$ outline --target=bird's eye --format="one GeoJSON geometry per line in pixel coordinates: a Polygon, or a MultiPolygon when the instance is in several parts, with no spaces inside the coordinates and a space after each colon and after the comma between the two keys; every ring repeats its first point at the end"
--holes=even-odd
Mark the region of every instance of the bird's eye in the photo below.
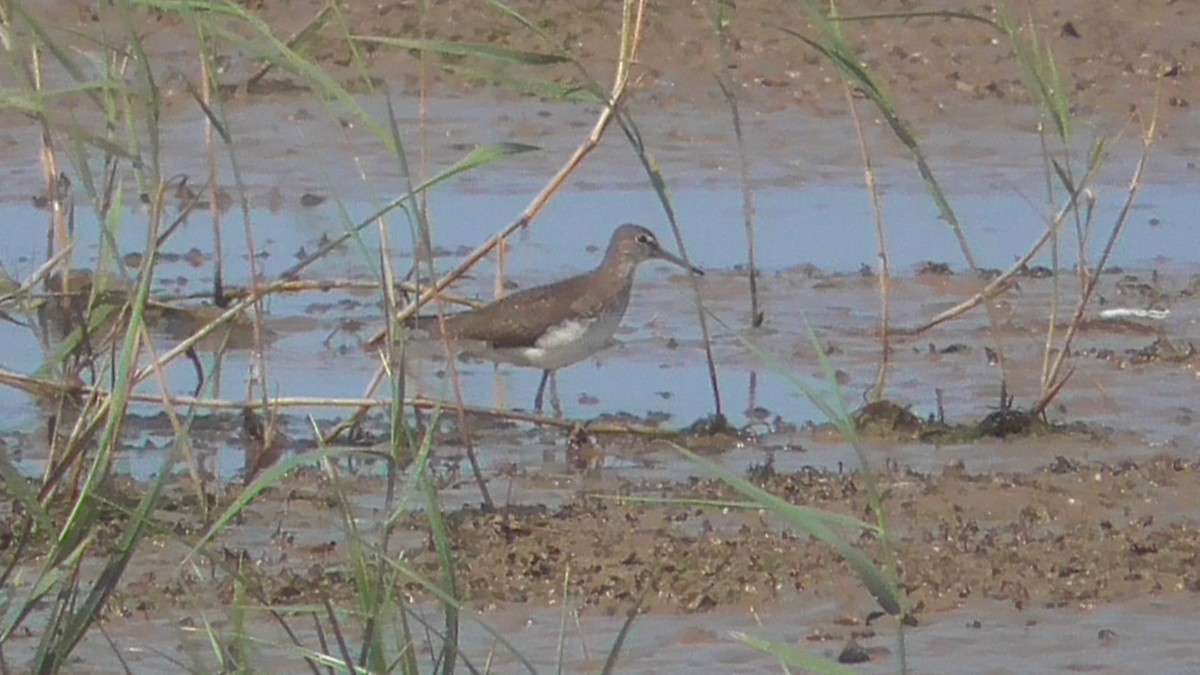
{"type": "Polygon", "coordinates": [[[644,234],[639,234],[635,239],[641,244],[648,245],[652,245],[655,243],[652,237],[648,235],[644,234]]]}

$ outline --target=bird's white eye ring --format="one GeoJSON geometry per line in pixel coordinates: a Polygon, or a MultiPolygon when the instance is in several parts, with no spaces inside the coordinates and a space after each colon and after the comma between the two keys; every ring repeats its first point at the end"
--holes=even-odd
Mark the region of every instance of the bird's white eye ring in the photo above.
{"type": "Polygon", "coordinates": [[[652,245],[655,243],[652,238],[648,235],[644,234],[639,234],[636,238],[637,241],[642,244],[652,245]]]}

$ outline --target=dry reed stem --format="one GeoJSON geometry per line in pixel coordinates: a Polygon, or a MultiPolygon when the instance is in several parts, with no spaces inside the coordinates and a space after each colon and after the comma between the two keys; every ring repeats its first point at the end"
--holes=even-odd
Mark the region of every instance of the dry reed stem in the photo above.
{"type": "MultiPolygon", "coordinates": [[[[473,476],[485,508],[493,511],[495,506],[477,455],[474,441],[463,400],[461,380],[449,340],[443,340],[443,347],[447,365],[447,372],[455,397],[455,408],[458,419],[458,429],[473,476]]],[[[432,256],[433,239],[432,228],[428,212],[429,206],[428,191],[423,191],[418,195],[413,193],[411,181],[408,181],[408,189],[414,203],[414,209],[419,230],[418,235],[421,255],[414,255],[413,270],[417,273],[422,259],[426,262],[431,279],[436,275],[432,256]]],[[[426,131],[428,122],[429,52],[423,49],[420,54],[419,139],[419,149],[420,175],[423,180],[428,173],[429,159],[428,135],[426,131]]],[[[421,5],[419,31],[422,40],[428,39],[428,5],[421,5]]],[[[440,331],[444,334],[444,304],[440,299],[435,303],[440,331]]],[[[503,242],[499,248],[501,254],[497,269],[497,286],[501,287],[504,265],[503,242]]],[[[449,670],[453,669],[454,652],[447,652],[449,670]]],[[[389,112],[393,129],[397,126],[389,99],[389,112]]],[[[394,312],[396,307],[392,304],[387,310],[394,312]]],[[[389,326],[396,326],[392,321],[388,321],[389,326]]]]}
{"type": "Polygon", "coordinates": [[[881,361],[875,385],[871,397],[873,401],[880,401],[884,396],[890,363],[890,306],[889,301],[890,279],[890,265],[887,245],[886,230],[871,158],[855,102],[852,88],[848,82],[844,81],[844,88],[848,106],[854,124],[864,170],[864,182],[870,196],[874,217],[880,266],[879,277],[881,309],[880,325],[881,361]]]}
{"type": "MultiPolygon", "coordinates": [[[[294,34],[285,44],[289,50],[293,50],[301,43],[324,28],[325,21],[333,9],[332,4],[326,4],[308,24],[294,34]]],[[[252,88],[275,67],[274,62],[268,61],[246,81],[243,86],[247,91],[252,88]]]]}
{"type": "MultiPolygon", "coordinates": [[[[378,292],[386,289],[377,281],[353,279],[327,279],[323,280],[293,280],[281,281],[271,284],[271,294],[308,292],[351,291],[359,291],[378,292]]],[[[444,294],[439,297],[449,303],[471,308],[475,308],[484,304],[477,300],[449,294],[444,294]]],[[[211,291],[173,296],[157,301],[162,304],[178,301],[212,299],[211,291]]],[[[248,289],[237,287],[225,289],[225,298],[237,301],[250,293],[248,289]]],[[[421,287],[410,282],[394,283],[393,288],[409,293],[417,293],[421,287]]]]}
{"type": "MultiPolygon", "coordinates": [[[[422,293],[419,298],[399,313],[395,320],[401,323],[413,316],[418,310],[477,264],[499,244],[520,229],[527,227],[535,219],[587,155],[597,147],[605,131],[614,119],[617,110],[626,94],[631,64],[634,60],[641,36],[640,24],[645,0],[639,0],[635,34],[627,58],[624,54],[618,64],[609,100],[602,110],[592,130],[567,161],[533,199],[518,218],[480,245],[447,274],[437,280],[422,293]]],[[[383,331],[378,331],[368,342],[369,346],[377,348],[384,337],[383,331]]]]}
{"type": "MultiPolygon", "coordinates": [[[[148,377],[155,365],[164,366],[180,356],[223,325],[232,321],[254,303],[270,295],[282,292],[291,292],[307,290],[326,290],[324,282],[288,281],[279,281],[248,290],[223,312],[167,351],[155,362],[141,368],[134,376],[134,383],[139,383],[148,377]]],[[[454,301],[467,305],[474,304],[455,297],[454,301]]],[[[346,282],[346,287],[355,287],[356,282],[346,282]]],[[[378,283],[363,288],[377,287],[378,283]]]]}
{"type": "MultiPolygon", "coordinates": [[[[1040,380],[1042,391],[1046,390],[1060,312],[1061,293],[1060,262],[1061,238],[1056,227],[1050,241],[1051,269],[1053,270],[1051,304],[1043,347],[1040,380]]],[[[1039,118],[1038,127],[1038,135],[1046,184],[1047,203],[1053,205],[1055,197],[1053,168],[1057,166],[1050,154],[1047,143],[1044,124],[1039,118]]],[[[1080,273],[1085,267],[1085,251],[1086,247],[1080,225],[1078,210],[1074,208],[1077,237],[1077,242],[1080,248],[1078,260],[1080,273]]],[[[1076,191],[1072,178],[1069,190],[1076,191]]]]}
{"type": "MultiPolygon", "coordinates": [[[[347,398],[291,396],[269,397],[264,401],[242,401],[181,395],[171,395],[157,394],[131,394],[129,400],[136,403],[157,404],[166,401],[177,407],[193,407],[198,409],[239,411],[245,408],[255,410],[297,408],[327,408],[334,409],[390,407],[393,399],[379,397],[347,398]]],[[[111,392],[101,387],[42,379],[0,368],[0,383],[38,396],[55,395],[95,396],[104,405],[111,392]]],[[[573,420],[559,419],[516,411],[501,410],[479,406],[463,405],[464,411],[473,415],[567,429],[575,428],[579,423],[573,420]]],[[[610,434],[625,434],[653,437],[678,437],[679,432],[635,424],[600,423],[584,426],[589,433],[610,434]]],[[[440,410],[454,407],[454,402],[422,397],[404,399],[405,405],[424,410],[440,410]]],[[[162,372],[162,368],[156,368],[154,372],[162,372]]]]}
{"type": "MultiPolygon", "coordinates": [[[[645,0],[637,0],[637,9],[633,26],[625,26],[623,30],[622,54],[616,70],[608,102],[601,111],[590,133],[564,164],[535,196],[517,219],[480,245],[453,269],[424,290],[419,297],[396,316],[395,321],[402,323],[416,314],[418,310],[473,267],[502,241],[520,229],[526,227],[535,219],[587,155],[592,152],[615,117],[617,110],[627,91],[631,66],[635,59],[641,37],[645,0]]],[[[326,435],[325,440],[329,441],[358,422],[366,410],[361,409],[326,435]]],[[[383,380],[383,368],[377,370],[366,390],[369,397],[383,380]]],[[[368,340],[368,347],[378,349],[387,332],[380,330],[368,340]]]]}
{"type": "MultiPolygon", "coordinates": [[[[214,247],[213,264],[214,301],[219,305],[223,302],[223,278],[224,274],[223,255],[224,249],[221,228],[221,210],[218,205],[219,182],[216,160],[214,119],[213,121],[212,78],[208,56],[204,51],[206,42],[203,32],[197,27],[199,35],[199,59],[202,79],[199,102],[205,115],[204,136],[208,174],[207,181],[214,247]]],[[[255,284],[256,277],[253,273],[254,258],[254,248],[250,248],[248,259],[251,266],[251,286],[255,284]]]]}
{"type": "Polygon", "coordinates": [[[1041,414],[1059,392],[1070,373],[1060,381],[1059,376],[1075,335],[1083,322],[1083,318],[1102,273],[1128,220],[1128,216],[1140,190],[1145,166],[1155,139],[1159,111],[1157,101],[1148,126],[1144,131],[1142,138],[1143,148],[1128,187],[1126,198],[1111,231],[1094,273],[1090,274],[1085,288],[1076,307],[1074,315],[1065,335],[1046,382],[1048,386],[1031,410],[1031,415],[1041,414]]]}
{"type": "Polygon", "coordinates": [[[59,263],[74,250],[74,243],[72,242],[58,251],[45,262],[17,289],[11,293],[0,296],[0,306],[23,296],[27,296],[31,298],[55,294],[45,294],[31,293],[32,289],[48,277],[59,263]]]}
{"type": "Polygon", "coordinates": [[[1042,235],[1021,258],[1016,261],[1008,270],[988,283],[985,287],[968,299],[945,311],[917,327],[896,329],[892,332],[896,335],[915,336],[941,324],[959,317],[980,304],[1006,291],[1016,283],[1015,278],[1040,251],[1045,244],[1050,241],[1078,201],[1080,195],[1086,192],[1082,186],[1073,193],[1068,201],[1053,218],[1042,235]]]}
{"type": "MultiPolygon", "coordinates": [[[[163,368],[154,368],[155,379],[159,388],[159,395],[158,400],[170,423],[174,434],[174,442],[182,447],[189,474],[194,484],[197,488],[197,495],[200,499],[199,503],[207,510],[207,501],[203,498],[207,491],[207,483],[188,438],[188,428],[180,421],[179,416],[169,394],[170,389],[163,368]]],[[[157,355],[154,343],[143,324],[140,330],[140,337],[146,350],[153,362],[157,363],[157,355]]]]}
{"type": "MultiPolygon", "coordinates": [[[[746,232],[748,280],[751,310],[751,328],[760,328],[765,318],[765,314],[761,308],[758,288],[754,218],[755,211],[750,183],[749,162],[745,145],[740,113],[736,92],[739,84],[736,72],[736,63],[732,55],[730,45],[732,39],[718,12],[713,18],[716,28],[720,50],[720,71],[716,80],[730,108],[731,120],[736,137],[739,163],[739,178],[741,185],[743,219],[746,232]]],[[[713,12],[711,2],[708,11],[713,12]]]]}

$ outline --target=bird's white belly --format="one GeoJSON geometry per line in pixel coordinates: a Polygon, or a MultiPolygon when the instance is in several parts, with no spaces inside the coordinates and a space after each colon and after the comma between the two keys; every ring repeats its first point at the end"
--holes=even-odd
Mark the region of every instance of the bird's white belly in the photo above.
{"type": "Polygon", "coordinates": [[[549,330],[537,340],[535,346],[521,348],[517,350],[522,358],[528,365],[547,370],[552,370],[564,367],[588,358],[608,345],[620,324],[621,314],[611,314],[593,319],[576,319],[564,321],[549,330]]]}

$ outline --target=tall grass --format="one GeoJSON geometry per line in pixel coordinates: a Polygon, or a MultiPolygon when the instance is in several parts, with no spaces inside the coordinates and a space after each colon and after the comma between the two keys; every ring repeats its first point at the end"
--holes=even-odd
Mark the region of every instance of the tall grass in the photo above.
{"type": "MultiPolygon", "coordinates": [[[[817,29],[818,38],[782,28],[832,62],[849,84],[865,94],[880,113],[893,135],[909,152],[943,220],[947,222],[971,272],[978,273],[965,226],[956,215],[948,195],[935,174],[918,137],[876,75],[867,67],[839,29],[843,21],[897,21],[932,17],[980,23],[991,27],[1012,46],[1024,87],[1033,109],[1043,152],[1041,160],[1045,168],[1047,201],[1054,214],[1047,219],[1046,232],[1031,244],[1027,252],[1015,264],[968,299],[917,326],[896,332],[907,335],[918,335],[982,305],[987,312],[999,359],[1002,392],[1008,391],[1002,333],[989,300],[1013,287],[1016,275],[1049,243],[1053,263],[1055,290],[1046,336],[1040,389],[1029,408],[1030,415],[1041,416],[1071,376],[1063,371],[1071,341],[1083,321],[1097,282],[1124,227],[1129,210],[1136,198],[1156,125],[1157,108],[1147,123],[1143,139],[1144,152],[1132,174],[1128,194],[1112,227],[1100,260],[1092,266],[1087,249],[1094,211],[1090,196],[1089,181],[1106,157],[1107,139],[1095,139],[1079,176],[1074,161],[1072,109],[1059,68],[1051,49],[1041,38],[1032,20],[1022,25],[1003,4],[998,9],[998,20],[963,11],[910,12],[841,17],[834,2],[828,14],[810,0],[798,0],[817,29]],[[1069,219],[1074,220],[1080,289],[1074,314],[1061,343],[1057,338],[1060,292],[1059,246],[1061,226],[1069,219]],[[1061,151],[1062,161],[1054,159],[1051,142],[1061,151]]],[[[881,238],[881,256],[886,256],[881,238]]],[[[1009,406],[1002,396],[1001,407],[1009,406]]]]}
{"type": "MultiPolygon", "coordinates": [[[[1071,342],[1083,318],[1101,271],[1108,262],[1137,193],[1156,124],[1153,118],[1147,125],[1143,154],[1133,173],[1128,193],[1095,269],[1088,265],[1086,246],[1092,211],[1081,207],[1088,179],[1103,159],[1105,142],[1095,142],[1082,179],[1077,179],[1070,161],[1072,127],[1071,110],[1053,54],[1039,39],[1032,21],[1022,27],[1003,11],[999,23],[964,12],[923,12],[853,17],[857,20],[893,21],[925,16],[984,22],[999,31],[1013,46],[1029,98],[1033,102],[1043,143],[1049,204],[1064,201],[1040,238],[1012,270],[957,307],[908,332],[920,333],[983,303],[1000,358],[1001,392],[1008,390],[1003,344],[997,317],[987,300],[1011,287],[1009,280],[1050,240],[1055,270],[1055,300],[1047,333],[1041,391],[1029,409],[1029,415],[1040,415],[1069,379],[1071,371],[1062,372],[1071,342]],[[1081,288],[1074,315],[1060,344],[1056,346],[1055,327],[1058,308],[1058,226],[1073,215],[1076,223],[1081,288]],[[1063,164],[1051,158],[1044,131],[1051,128],[1067,159],[1063,164]],[[1065,200],[1058,199],[1056,185],[1066,192],[1065,200]]],[[[829,515],[788,504],[712,462],[680,447],[679,452],[759,505],[802,529],[817,540],[833,548],[845,559],[861,583],[887,613],[898,616],[898,669],[907,672],[904,626],[909,610],[884,502],[865,452],[860,444],[854,419],[847,410],[829,360],[810,327],[809,334],[827,377],[828,398],[790,372],[785,366],[744,338],[739,338],[747,348],[800,391],[833,423],[856,452],[867,489],[869,506],[877,521],[873,527],[861,522],[838,522],[841,526],[870,532],[878,537],[883,565],[879,567],[831,529],[829,515]]],[[[827,8],[809,0],[798,0],[817,32],[812,37],[786,27],[781,29],[821,55],[840,72],[847,87],[862,92],[880,114],[892,135],[907,149],[943,220],[947,222],[971,273],[979,274],[965,224],[959,219],[915,131],[883,85],[844,36],[836,2],[827,8]]],[[[887,252],[880,208],[869,157],[852,96],[847,96],[848,107],[855,121],[876,222],[881,261],[882,337],[884,354],[873,398],[880,399],[885,393],[889,327],[887,252]]],[[[748,646],[773,654],[782,662],[816,672],[848,672],[841,666],[787,646],[738,634],[748,646]]],[[[727,39],[729,10],[718,1],[713,11],[722,43],[727,39]]],[[[719,85],[731,103],[736,126],[738,109],[726,82],[719,85]]]]}
{"type": "MultiPolygon", "coordinates": [[[[395,209],[413,209],[417,231],[430,232],[422,198],[433,186],[533,148],[517,144],[485,146],[419,184],[412,180],[394,114],[377,121],[348,90],[302,53],[314,34],[339,25],[350,51],[373,38],[351,36],[338,10],[326,6],[296,37],[283,39],[259,16],[233,2],[121,0],[98,9],[128,29],[127,43],[101,42],[101,67],[90,72],[30,5],[14,0],[3,4],[5,58],[28,74],[29,90],[2,94],[0,105],[36,119],[44,127],[42,160],[51,202],[49,265],[13,293],[12,301],[29,296],[36,283],[56,273],[69,290],[74,234],[73,203],[60,166],[64,152],[97,214],[103,246],[94,279],[83,299],[63,293],[74,336],[58,345],[47,343],[47,367],[37,376],[12,380],[54,396],[59,406],[52,459],[39,492],[24,482],[7,454],[0,457],[0,478],[24,508],[24,526],[1,578],[19,575],[27,549],[43,540],[49,548],[40,572],[21,590],[8,587],[0,598],[0,648],[38,613],[44,626],[33,662],[37,672],[60,672],[101,616],[148,531],[191,551],[182,559],[203,558],[233,581],[235,593],[226,628],[204,621],[214,660],[221,670],[255,670],[253,624],[269,601],[256,591],[251,569],[224,561],[218,547],[254,501],[300,466],[321,466],[340,512],[356,602],[354,607],[289,608],[269,605],[265,610],[290,636],[294,653],[316,673],[324,666],[346,671],[409,672],[476,670],[458,648],[463,593],[456,581],[452,539],[429,468],[439,411],[420,440],[407,420],[402,359],[386,358],[381,371],[392,385],[389,451],[380,457],[389,463],[388,515],[377,533],[367,533],[344,485],[340,463],[356,452],[329,448],[263,465],[229,504],[220,505],[204,534],[191,542],[156,520],[156,510],[176,464],[186,457],[203,505],[211,496],[190,453],[190,416],[177,416],[162,369],[181,356],[194,361],[201,376],[197,395],[217,370],[205,373],[193,349],[202,338],[250,313],[253,318],[255,371],[245,405],[267,413],[263,445],[270,447],[273,404],[262,329],[262,300],[287,289],[306,266],[371,224],[382,227],[379,283],[388,308],[397,308],[384,218],[395,209]],[[217,52],[231,45],[250,51],[270,63],[249,78],[252,85],[272,67],[298,78],[338,114],[351,116],[401,162],[408,189],[362,223],[347,223],[346,235],[285,272],[281,281],[262,284],[252,255],[247,267],[251,288],[232,296],[227,293],[218,161],[230,165],[248,251],[257,250],[237,149],[238,132],[226,114],[214,63],[217,52]],[[181,17],[195,38],[200,79],[187,85],[204,117],[208,178],[175,221],[165,217],[171,159],[162,155],[162,105],[153,58],[145,50],[137,24],[146,10],[181,17]],[[224,311],[160,354],[144,326],[159,252],[201,198],[210,200],[214,256],[212,299],[224,311]],[[156,381],[176,434],[176,445],[132,510],[106,497],[127,414],[139,382],[156,381]],[[124,275],[114,234],[128,214],[123,201],[127,171],[138,194],[149,195],[148,225],[138,273],[115,305],[104,301],[108,274],[124,275]],[[427,519],[440,562],[440,579],[426,580],[391,549],[391,535],[399,522],[418,511],[427,519]],[[54,118],[48,105],[57,98],[82,95],[102,115],[104,132],[99,135],[54,118]],[[95,548],[101,519],[114,510],[127,522],[120,539],[103,557],[99,575],[86,574],[83,564],[95,548]],[[402,592],[405,583],[416,582],[441,601],[443,629],[434,632],[402,592]],[[44,85],[43,52],[77,84],[50,92],[44,85]],[[316,646],[302,644],[291,617],[311,617],[320,642],[316,646]],[[418,447],[407,483],[396,484],[403,450],[418,447]],[[55,376],[83,382],[58,386],[55,376]]],[[[387,46],[539,65],[565,61],[563,56],[541,56],[500,47],[420,40],[387,46]]],[[[618,83],[589,147],[613,115],[634,59],[641,8],[629,1],[618,83]]],[[[533,665],[498,634],[485,626],[532,673],[533,665]]],[[[587,143],[558,179],[558,185],[586,153],[587,143]]],[[[526,225],[541,207],[535,203],[519,222],[526,225]]],[[[326,437],[314,422],[312,433],[321,444],[326,437]]],[[[397,311],[388,311],[391,342],[397,311]]],[[[542,205],[557,186],[553,182],[542,195],[542,205]]],[[[205,402],[193,396],[191,413],[205,402]]]]}
{"type": "MultiPolygon", "coordinates": [[[[316,672],[416,672],[478,670],[460,647],[462,621],[479,621],[456,574],[454,535],[431,470],[437,424],[446,413],[439,402],[413,401],[405,389],[402,323],[520,229],[528,227],[615,123],[635,153],[686,258],[686,247],[666,179],[625,102],[632,87],[647,10],[644,2],[626,0],[612,84],[606,87],[542,25],[500,2],[490,2],[498,21],[511,22],[541,43],[544,51],[436,39],[358,34],[335,3],[323,6],[295,36],[280,36],[261,15],[231,0],[118,0],[95,7],[122,35],[102,35],[87,59],[26,0],[2,0],[0,4],[0,45],[7,68],[23,77],[23,88],[0,90],[0,109],[27,116],[41,131],[40,158],[49,205],[46,262],[23,283],[6,284],[0,305],[36,325],[55,311],[63,329],[53,340],[45,329],[43,364],[32,376],[4,373],[4,380],[44,398],[53,415],[47,429],[50,461],[37,484],[26,480],[0,445],[0,481],[21,508],[12,554],[0,564],[0,667],[7,668],[3,647],[32,625],[41,626],[29,669],[41,673],[61,672],[93,631],[146,538],[151,532],[181,549],[181,565],[206,565],[235,588],[227,624],[204,620],[215,666],[225,670],[257,670],[255,620],[267,616],[290,637],[283,649],[316,672]],[[569,84],[524,74],[499,77],[501,86],[566,101],[601,103],[594,127],[525,209],[448,273],[415,288],[414,302],[401,301],[391,253],[392,217],[404,215],[413,250],[429,247],[434,228],[425,197],[435,186],[537,148],[511,143],[481,146],[445,168],[428,170],[424,150],[414,171],[387,91],[388,118],[380,119],[308,53],[316,39],[336,40],[349,51],[358,81],[374,87],[359,49],[395,49],[456,58],[445,69],[467,74],[471,60],[536,67],[568,63],[579,75],[569,84]],[[261,279],[252,255],[246,264],[249,287],[234,295],[227,286],[226,223],[218,202],[221,162],[229,164],[247,250],[258,248],[240,165],[239,132],[228,113],[215,63],[218,53],[232,46],[266,62],[240,84],[249,90],[272,69],[288,73],[334,114],[350,118],[398,163],[404,184],[397,195],[365,219],[354,220],[341,202],[345,231],[271,281],[261,279]],[[189,428],[202,406],[262,411],[268,421],[264,444],[271,445],[271,422],[280,406],[315,402],[273,395],[263,335],[263,302],[274,294],[321,289],[299,278],[311,265],[351,240],[361,246],[385,311],[373,343],[382,358],[362,400],[333,402],[358,408],[352,419],[330,431],[309,420],[317,451],[281,458],[257,472],[236,494],[223,493],[205,482],[189,428]],[[257,591],[252,568],[225,559],[219,543],[232,538],[251,505],[301,467],[318,467],[338,513],[354,600],[347,605],[284,606],[257,591]],[[187,83],[205,123],[206,182],[174,219],[166,214],[174,159],[163,154],[162,66],[147,51],[138,21],[149,11],[181,19],[195,39],[198,80],[187,83]],[[146,327],[159,255],[201,200],[209,201],[215,256],[211,296],[217,315],[164,350],[152,340],[146,327]],[[151,485],[141,487],[133,506],[122,504],[110,492],[127,416],[135,404],[157,405],[168,415],[175,437],[151,485]],[[252,316],[254,379],[243,401],[219,401],[214,383],[225,349],[218,349],[207,369],[195,351],[199,341],[252,316]],[[364,455],[387,463],[386,509],[377,528],[368,528],[348,489],[344,465],[364,455]],[[205,526],[199,536],[178,535],[157,513],[180,462],[192,477],[205,526]],[[69,173],[93,213],[101,243],[91,282],[71,293],[78,276],[76,206],[69,173]],[[424,518],[439,565],[434,579],[418,572],[395,546],[394,531],[410,517],[424,518]],[[334,438],[378,406],[386,408],[387,442],[384,452],[332,447],[334,438]],[[118,233],[134,226],[129,194],[145,195],[145,234],[138,271],[132,275],[119,263],[118,233]],[[192,398],[172,395],[163,369],[181,358],[195,363],[200,381],[192,398]],[[404,592],[405,584],[416,584],[438,602],[440,622],[429,620],[404,592]],[[79,106],[99,121],[94,130],[54,112],[62,101],[79,106]],[[104,520],[122,518],[120,537],[100,551],[104,520]],[[379,229],[379,250],[370,251],[359,235],[372,226],[379,229]],[[416,408],[432,411],[424,433],[412,422],[416,408]],[[313,636],[301,637],[300,622],[311,623],[313,636]]],[[[893,546],[886,505],[826,358],[829,395],[794,379],[859,454],[874,522],[797,507],[681,448],[680,452],[748,497],[837,551],[881,608],[903,620],[910,612],[893,546]],[[878,541],[878,563],[846,531],[878,541]]],[[[1136,196],[1145,155],[1134,174],[1124,207],[1093,270],[1083,264],[1092,221],[1086,205],[1087,184],[1105,154],[1099,142],[1082,167],[1045,158],[1047,200],[1058,208],[1025,260],[1049,242],[1057,257],[1059,227],[1073,217],[1080,248],[1080,294],[1066,335],[1049,332],[1036,414],[1043,410],[1071,376],[1066,354],[1136,196]]],[[[970,268],[976,269],[965,223],[960,222],[912,125],[840,31],[843,18],[812,2],[801,3],[817,35],[783,29],[836,65],[848,86],[863,91],[910,154],[970,268]]],[[[1056,62],[1031,27],[1007,19],[992,23],[1011,43],[1046,131],[1045,142],[1070,147],[1073,125],[1056,62]]],[[[736,81],[722,78],[722,88],[738,140],[751,277],[751,325],[762,322],[754,269],[753,207],[736,81]]],[[[839,666],[744,636],[746,644],[813,671],[839,672],[839,666]]],[[[1012,270],[952,311],[915,328],[928,331],[1006,290],[1012,270]]],[[[693,287],[717,415],[723,411],[715,361],[707,336],[710,317],[693,287]]],[[[727,46],[734,17],[728,2],[711,4],[725,66],[733,62],[727,46]]],[[[623,643],[637,626],[633,607],[605,661],[604,671],[617,671],[623,643]]],[[[522,668],[534,673],[532,661],[491,626],[480,624],[522,668]]],[[[485,505],[493,506],[484,474],[471,452],[472,469],[485,505]]],[[[459,399],[456,414],[464,430],[472,411],[459,399]]],[[[786,367],[757,352],[780,376],[791,377],[786,367]]],[[[887,331],[886,268],[883,282],[885,343],[887,331]]],[[[1144,141],[1148,151],[1154,134],[1151,122],[1144,141]]],[[[902,627],[899,669],[905,670],[902,627]]],[[[875,396],[884,395],[882,370],[875,396]]]]}

